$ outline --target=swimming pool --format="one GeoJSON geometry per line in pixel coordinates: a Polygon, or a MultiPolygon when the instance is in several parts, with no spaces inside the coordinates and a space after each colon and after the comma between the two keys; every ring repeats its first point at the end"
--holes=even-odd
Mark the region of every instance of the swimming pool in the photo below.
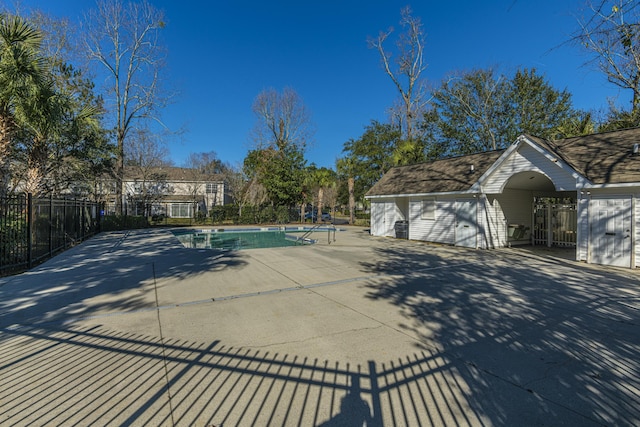
{"type": "MultiPolygon", "coordinates": [[[[280,228],[240,229],[231,229],[223,230],[219,229],[187,230],[176,230],[172,232],[186,248],[236,250],[282,247],[310,244],[317,242],[305,236],[311,229],[307,227],[282,227],[280,228]]],[[[326,231],[316,229],[313,231],[326,231]]]]}

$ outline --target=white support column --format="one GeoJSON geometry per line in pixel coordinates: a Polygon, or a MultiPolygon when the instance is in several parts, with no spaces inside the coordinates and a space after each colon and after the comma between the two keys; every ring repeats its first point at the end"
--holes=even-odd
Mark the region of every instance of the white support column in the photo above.
{"type": "Polygon", "coordinates": [[[553,238],[553,229],[552,208],[552,203],[548,203],[547,208],[547,247],[551,247],[552,246],[553,238]]]}

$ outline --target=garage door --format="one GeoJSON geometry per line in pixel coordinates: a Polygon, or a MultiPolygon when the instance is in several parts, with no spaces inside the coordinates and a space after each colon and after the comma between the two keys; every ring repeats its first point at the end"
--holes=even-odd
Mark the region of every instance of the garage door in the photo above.
{"type": "Polygon", "coordinates": [[[590,203],[591,245],[590,256],[590,262],[607,265],[627,267],[631,266],[632,239],[631,226],[631,197],[619,198],[593,198],[590,203]]]}

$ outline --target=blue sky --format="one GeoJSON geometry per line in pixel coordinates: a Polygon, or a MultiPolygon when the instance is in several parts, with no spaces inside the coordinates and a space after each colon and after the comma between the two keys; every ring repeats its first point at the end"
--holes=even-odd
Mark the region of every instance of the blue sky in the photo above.
{"type": "MultiPolygon", "coordinates": [[[[584,2],[580,0],[460,0],[456,2],[432,1],[329,0],[265,1],[219,0],[199,1],[151,0],[155,6],[166,11],[167,24],[163,37],[169,54],[165,77],[180,92],[173,104],[163,110],[162,119],[172,129],[186,128],[186,133],[167,142],[173,161],[182,166],[190,152],[215,151],[221,160],[240,165],[251,145],[250,132],[256,120],[251,110],[252,101],[263,89],[291,87],[297,91],[310,111],[315,129],[314,143],[306,155],[307,161],[333,168],[345,141],[360,136],[372,119],[386,121],[386,111],[397,96],[394,86],[381,68],[377,52],[368,48],[367,39],[392,26],[399,30],[400,8],[410,4],[416,16],[421,17],[426,35],[425,59],[428,66],[423,76],[435,86],[450,72],[495,66],[509,74],[519,67],[536,68],[557,89],[569,89],[577,109],[604,109],[609,98],[615,99],[622,94],[600,74],[583,65],[587,59],[576,47],[562,45],[577,28],[576,17],[584,2]]],[[[76,20],[95,3],[87,0],[22,0],[23,7],[37,7],[52,14],[76,20]]]]}

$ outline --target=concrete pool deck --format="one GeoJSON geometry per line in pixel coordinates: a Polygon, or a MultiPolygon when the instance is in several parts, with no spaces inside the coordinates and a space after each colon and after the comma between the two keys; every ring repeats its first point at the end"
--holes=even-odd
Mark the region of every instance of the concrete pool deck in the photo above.
{"type": "Polygon", "coordinates": [[[181,426],[290,425],[598,425],[640,425],[640,272],[589,265],[522,249],[481,251],[369,236],[364,229],[346,227],[329,246],[325,232],[317,233],[318,245],[226,252],[183,248],[168,230],[159,229],[101,234],[24,274],[0,279],[0,425],[177,425],[181,426]]]}

